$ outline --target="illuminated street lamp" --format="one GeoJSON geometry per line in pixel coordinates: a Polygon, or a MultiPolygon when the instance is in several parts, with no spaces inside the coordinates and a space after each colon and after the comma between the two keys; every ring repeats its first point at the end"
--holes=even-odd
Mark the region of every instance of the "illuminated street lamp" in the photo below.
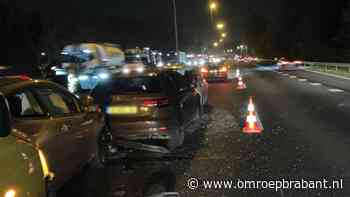
{"type": "Polygon", "coordinates": [[[217,9],[218,6],[216,2],[212,2],[209,4],[210,14],[210,22],[212,24],[210,24],[212,28],[214,25],[214,13],[217,9]]]}
{"type": "Polygon", "coordinates": [[[218,23],[217,25],[217,29],[220,30],[224,29],[225,25],[222,23],[218,23]]]}
{"type": "Polygon", "coordinates": [[[225,40],[222,39],[220,39],[219,42],[221,43],[225,40]]]}
{"type": "Polygon", "coordinates": [[[214,2],[212,2],[212,4],[211,2],[209,6],[211,11],[213,11],[217,9],[217,4],[214,2]]]}
{"type": "Polygon", "coordinates": [[[221,36],[222,38],[226,38],[227,34],[226,33],[222,33],[221,36]]]}
{"type": "Polygon", "coordinates": [[[214,47],[218,47],[219,45],[219,43],[218,42],[214,42],[213,45],[214,47]]]}

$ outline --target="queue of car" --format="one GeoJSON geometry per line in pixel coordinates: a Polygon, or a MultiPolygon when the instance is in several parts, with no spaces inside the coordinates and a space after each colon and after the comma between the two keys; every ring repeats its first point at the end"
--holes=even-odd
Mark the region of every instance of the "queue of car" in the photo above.
{"type": "Polygon", "coordinates": [[[10,197],[27,196],[52,196],[77,172],[87,165],[98,168],[104,167],[120,145],[120,140],[128,142],[162,147],[170,152],[181,146],[186,136],[186,128],[196,121],[200,121],[204,112],[203,108],[208,103],[208,85],[199,73],[194,72],[183,75],[173,70],[152,68],[143,70],[131,69],[126,72],[121,72],[102,82],[91,92],[76,96],[61,86],[52,82],[41,80],[34,80],[25,76],[0,77],[0,105],[1,109],[0,120],[0,145],[2,149],[0,156],[3,162],[3,167],[0,171],[1,180],[0,185],[0,196],[10,197]]]}

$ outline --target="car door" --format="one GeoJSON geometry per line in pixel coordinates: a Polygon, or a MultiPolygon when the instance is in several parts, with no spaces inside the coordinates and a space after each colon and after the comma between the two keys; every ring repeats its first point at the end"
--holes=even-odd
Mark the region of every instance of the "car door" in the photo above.
{"type": "Polygon", "coordinates": [[[84,111],[83,107],[78,99],[74,95],[67,91],[61,89],[57,89],[61,94],[63,98],[68,105],[72,113],[70,115],[72,123],[71,128],[74,133],[76,138],[78,139],[77,142],[82,155],[84,154],[85,158],[82,158],[81,163],[83,166],[88,161],[96,154],[97,146],[97,141],[98,135],[102,130],[104,126],[104,117],[102,113],[98,112],[90,112],[84,111]]]}
{"type": "Polygon", "coordinates": [[[0,193],[5,195],[3,196],[10,196],[9,193],[17,192],[17,196],[24,196],[27,192],[34,196],[45,196],[45,185],[43,177],[44,177],[41,167],[40,159],[39,159],[37,150],[32,145],[11,134],[11,125],[9,125],[9,113],[5,99],[0,94],[0,146],[1,150],[0,159],[1,163],[0,174],[1,179],[0,182],[0,193]]]}
{"type": "Polygon", "coordinates": [[[170,75],[171,79],[173,83],[176,88],[176,91],[182,115],[183,116],[185,125],[187,125],[193,120],[195,108],[194,93],[194,89],[190,87],[190,84],[186,82],[185,78],[180,74],[176,72],[171,72],[170,75]]]}
{"type": "Polygon", "coordinates": [[[57,177],[61,177],[58,171],[58,168],[62,159],[66,154],[66,149],[62,149],[61,140],[52,129],[54,122],[50,118],[46,109],[45,106],[41,105],[39,100],[29,86],[23,88],[6,95],[9,105],[10,109],[13,119],[13,133],[25,139],[33,144],[42,151],[46,158],[49,166],[49,171],[53,172],[57,177]]]}
{"type": "Polygon", "coordinates": [[[33,90],[37,96],[40,102],[48,111],[50,118],[48,129],[51,132],[47,134],[49,139],[45,141],[43,145],[46,148],[49,161],[52,157],[56,162],[52,164],[56,175],[53,186],[56,189],[61,186],[66,180],[70,178],[75,171],[80,167],[83,162],[86,162],[87,158],[86,149],[84,149],[84,144],[87,144],[84,134],[86,130],[85,126],[80,128],[83,116],[83,114],[79,113],[79,110],[74,102],[68,99],[64,92],[54,86],[46,86],[42,86],[34,87],[33,90]]]}

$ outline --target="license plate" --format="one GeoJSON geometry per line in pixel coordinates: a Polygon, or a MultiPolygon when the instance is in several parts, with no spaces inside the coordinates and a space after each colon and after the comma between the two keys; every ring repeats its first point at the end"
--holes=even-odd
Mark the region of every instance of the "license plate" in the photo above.
{"type": "Polygon", "coordinates": [[[107,112],[108,114],[117,115],[121,115],[136,114],[138,111],[136,106],[111,106],[113,107],[108,107],[107,112]]]}

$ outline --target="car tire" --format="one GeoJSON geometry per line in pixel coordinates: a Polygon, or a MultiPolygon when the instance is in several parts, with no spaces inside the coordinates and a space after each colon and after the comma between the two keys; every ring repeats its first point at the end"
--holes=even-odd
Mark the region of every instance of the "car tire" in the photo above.
{"type": "Polygon", "coordinates": [[[103,168],[107,165],[109,160],[108,158],[109,148],[111,145],[112,139],[112,135],[110,134],[110,130],[106,128],[104,128],[102,132],[100,134],[97,141],[97,148],[96,152],[95,157],[91,163],[91,166],[94,168],[103,168]]]}
{"type": "Polygon", "coordinates": [[[167,147],[171,152],[175,150],[177,147],[182,146],[184,142],[185,134],[183,127],[184,126],[179,126],[171,137],[168,141],[167,143],[167,147]]]}

